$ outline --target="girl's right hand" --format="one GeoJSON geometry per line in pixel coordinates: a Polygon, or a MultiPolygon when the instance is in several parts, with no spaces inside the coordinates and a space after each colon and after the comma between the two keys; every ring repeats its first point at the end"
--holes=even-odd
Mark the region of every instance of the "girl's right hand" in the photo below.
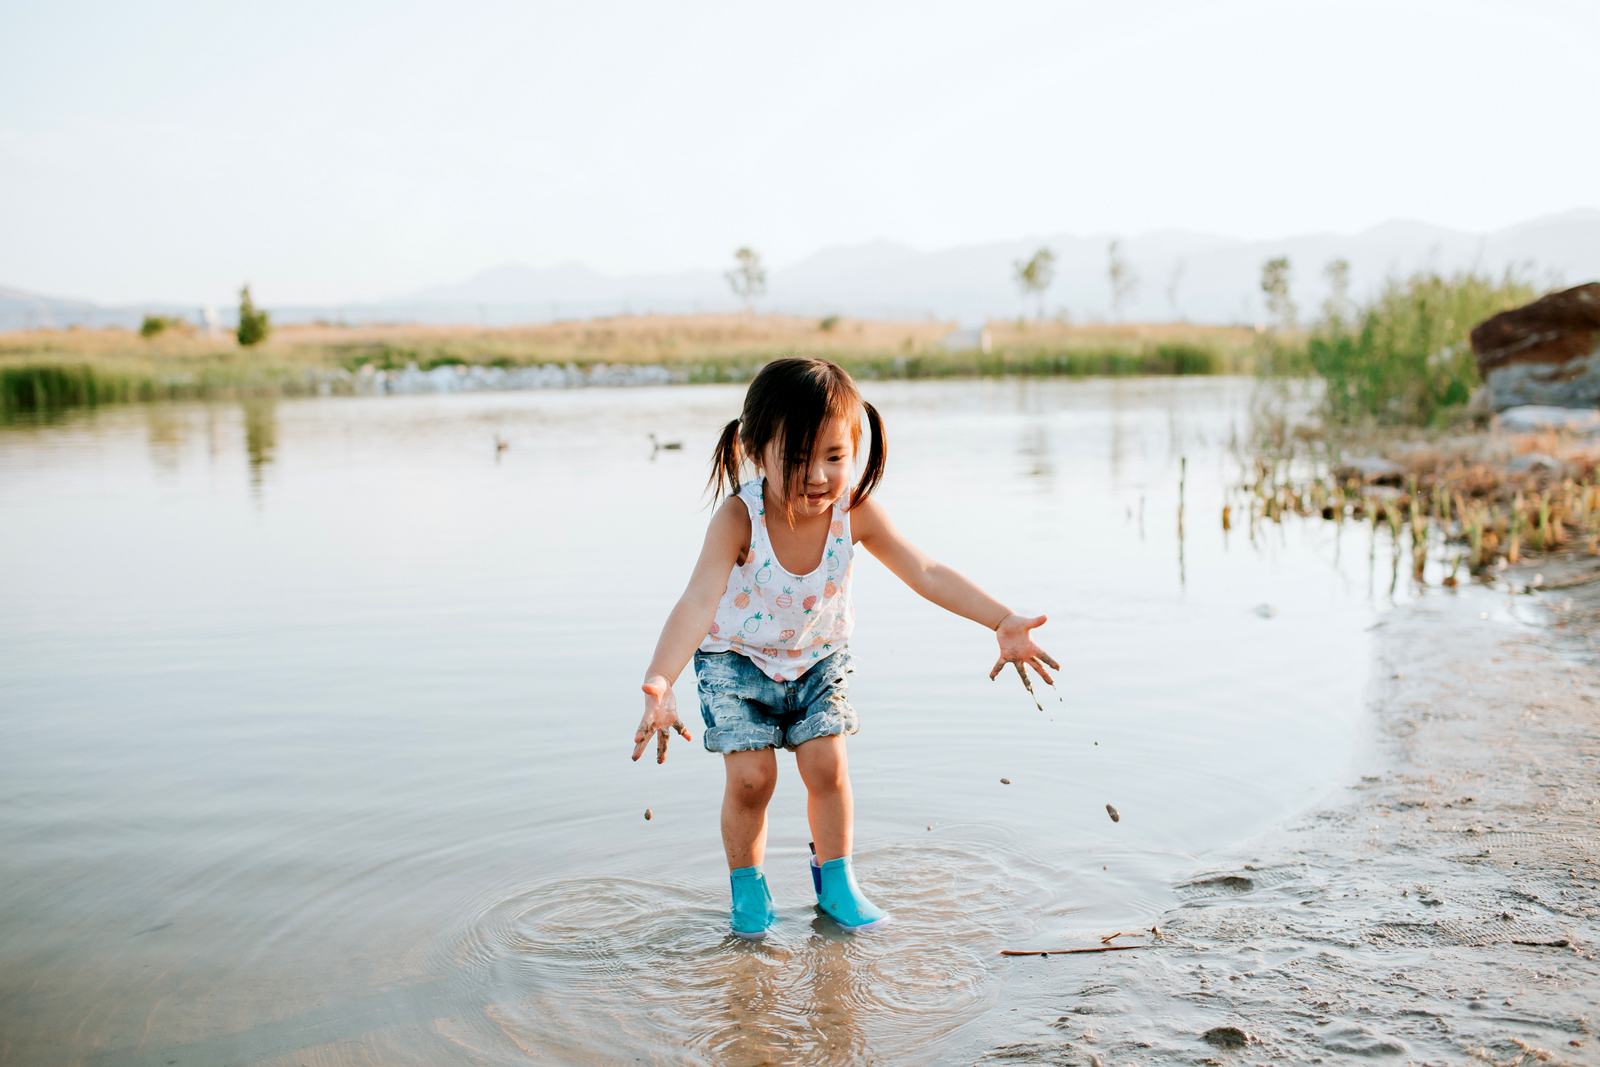
{"type": "Polygon", "coordinates": [[[687,742],[693,738],[678,716],[675,695],[670,684],[663,675],[652,675],[641,687],[646,696],[644,713],[635,737],[635,747],[632,758],[635,762],[640,758],[652,736],[658,736],[658,764],[664,763],[671,731],[676,730],[687,742]]]}

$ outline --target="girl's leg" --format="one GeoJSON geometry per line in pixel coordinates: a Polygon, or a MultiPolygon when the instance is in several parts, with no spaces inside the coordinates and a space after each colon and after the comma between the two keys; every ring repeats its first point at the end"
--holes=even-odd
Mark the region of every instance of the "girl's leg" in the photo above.
{"type": "Polygon", "coordinates": [[[870,930],[889,920],[889,916],[865,896],[855,879],[851,854],[853,846],[853,806],[844,735],[818,737],[796,747],[797,764],[808,791],[808,813],[816,847],[816,865],[813,869],[819,908],[848,932],[870,930]]]}
{"type": "Polygon", "coordinates": [[[768,749],[725,753],[726,786],[721,818],[721,827],[729,869],[734,871],[763,863],[767,831],[767,807],[776,783],[776,761],[774,749],[768,749]]]}
{"type": "Polygon", "coordinates": [[[853,798],[848,772],[845,737],[841,735],[829,735],[806,741],[796,748],[797,767],[808,792],[808,817],[816,849],[816,860],[820,864],[851,854],[853,845],[853,798]]]}

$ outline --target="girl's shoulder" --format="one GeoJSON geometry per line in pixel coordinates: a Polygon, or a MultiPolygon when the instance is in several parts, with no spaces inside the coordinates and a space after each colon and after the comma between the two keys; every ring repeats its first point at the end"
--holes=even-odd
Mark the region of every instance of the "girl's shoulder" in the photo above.
{"type": "Polygon", "coordinates": [[[759,516],[761,505],[759,495],[752,504],[741,487],[740,491],[724,498],[717,506],[714,513],[713,522],[732,521],[749,528],[759,516]]]}
{"type": "Polygon", "coordinates": [[[715,511],[711,520],[707,537],[737,548],[741,559],[752,539],[754,524],[751,514],[737,494],[725,498],[715,511]]]}
{"type": "Polygon", "coordinates": [[[883,530],[888,522],[887,514],[875,496],[869,498],[852,508],[840,509],[845,512],[852,541],[858,542],[875,532],[883,530]]]}

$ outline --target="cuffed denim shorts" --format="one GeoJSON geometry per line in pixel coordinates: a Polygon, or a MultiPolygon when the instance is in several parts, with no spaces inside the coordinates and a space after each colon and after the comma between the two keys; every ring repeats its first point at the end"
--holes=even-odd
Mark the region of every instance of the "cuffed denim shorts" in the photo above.
{"type": "Polygon", "coordinates": [[[706,727],[704,742],[707,751],[723,754],[777,747],[792,749],[817,737],[854,734],[859,729],[859,719],[848,699],[848,675],[854,670],[848,646],[816,662],[794,682],[778,682],[765,675],[746,657],[734,651],[715,653],[696,652],[694,660],[701,710],[706,727]]]}

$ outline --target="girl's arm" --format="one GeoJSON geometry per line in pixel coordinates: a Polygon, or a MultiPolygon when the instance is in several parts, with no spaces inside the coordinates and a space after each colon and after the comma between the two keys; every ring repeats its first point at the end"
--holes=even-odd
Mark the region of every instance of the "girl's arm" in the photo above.
{"type": "Polygon", "coordinates": [[[1027,685],[1024,665],[1031,666],[1048,684],[1054,682],[1044,665],[1059,670],[1059,664],[1032,640],[1030,631],[1046,623],[1047,616],[1027,617],[1019,615],[958,572],[931,558],[902,536],[877,500],[870,498],[849,512],[855,539],[919,595],[948,610],[995,630],[1001,653],[989,676],[993,680],[1007,662],[1013,663],[1027,685]]]}
{"type": "Polygon", "coordinates": [[[671,686],[705,637],[727,586],[729,573],[749,543],[751,534],[748,510],[740,500],[729,497],[713,516],[701,553],[687,587],[665,623],[642,686],[645,696],[645,710],[635,737],[633,760],[638,761],[652,736],[658,737],[658,763],[664,762],[671,730],[676,730],[686,741],[693,738],[678,717],[676,698],[671,686]]]}

